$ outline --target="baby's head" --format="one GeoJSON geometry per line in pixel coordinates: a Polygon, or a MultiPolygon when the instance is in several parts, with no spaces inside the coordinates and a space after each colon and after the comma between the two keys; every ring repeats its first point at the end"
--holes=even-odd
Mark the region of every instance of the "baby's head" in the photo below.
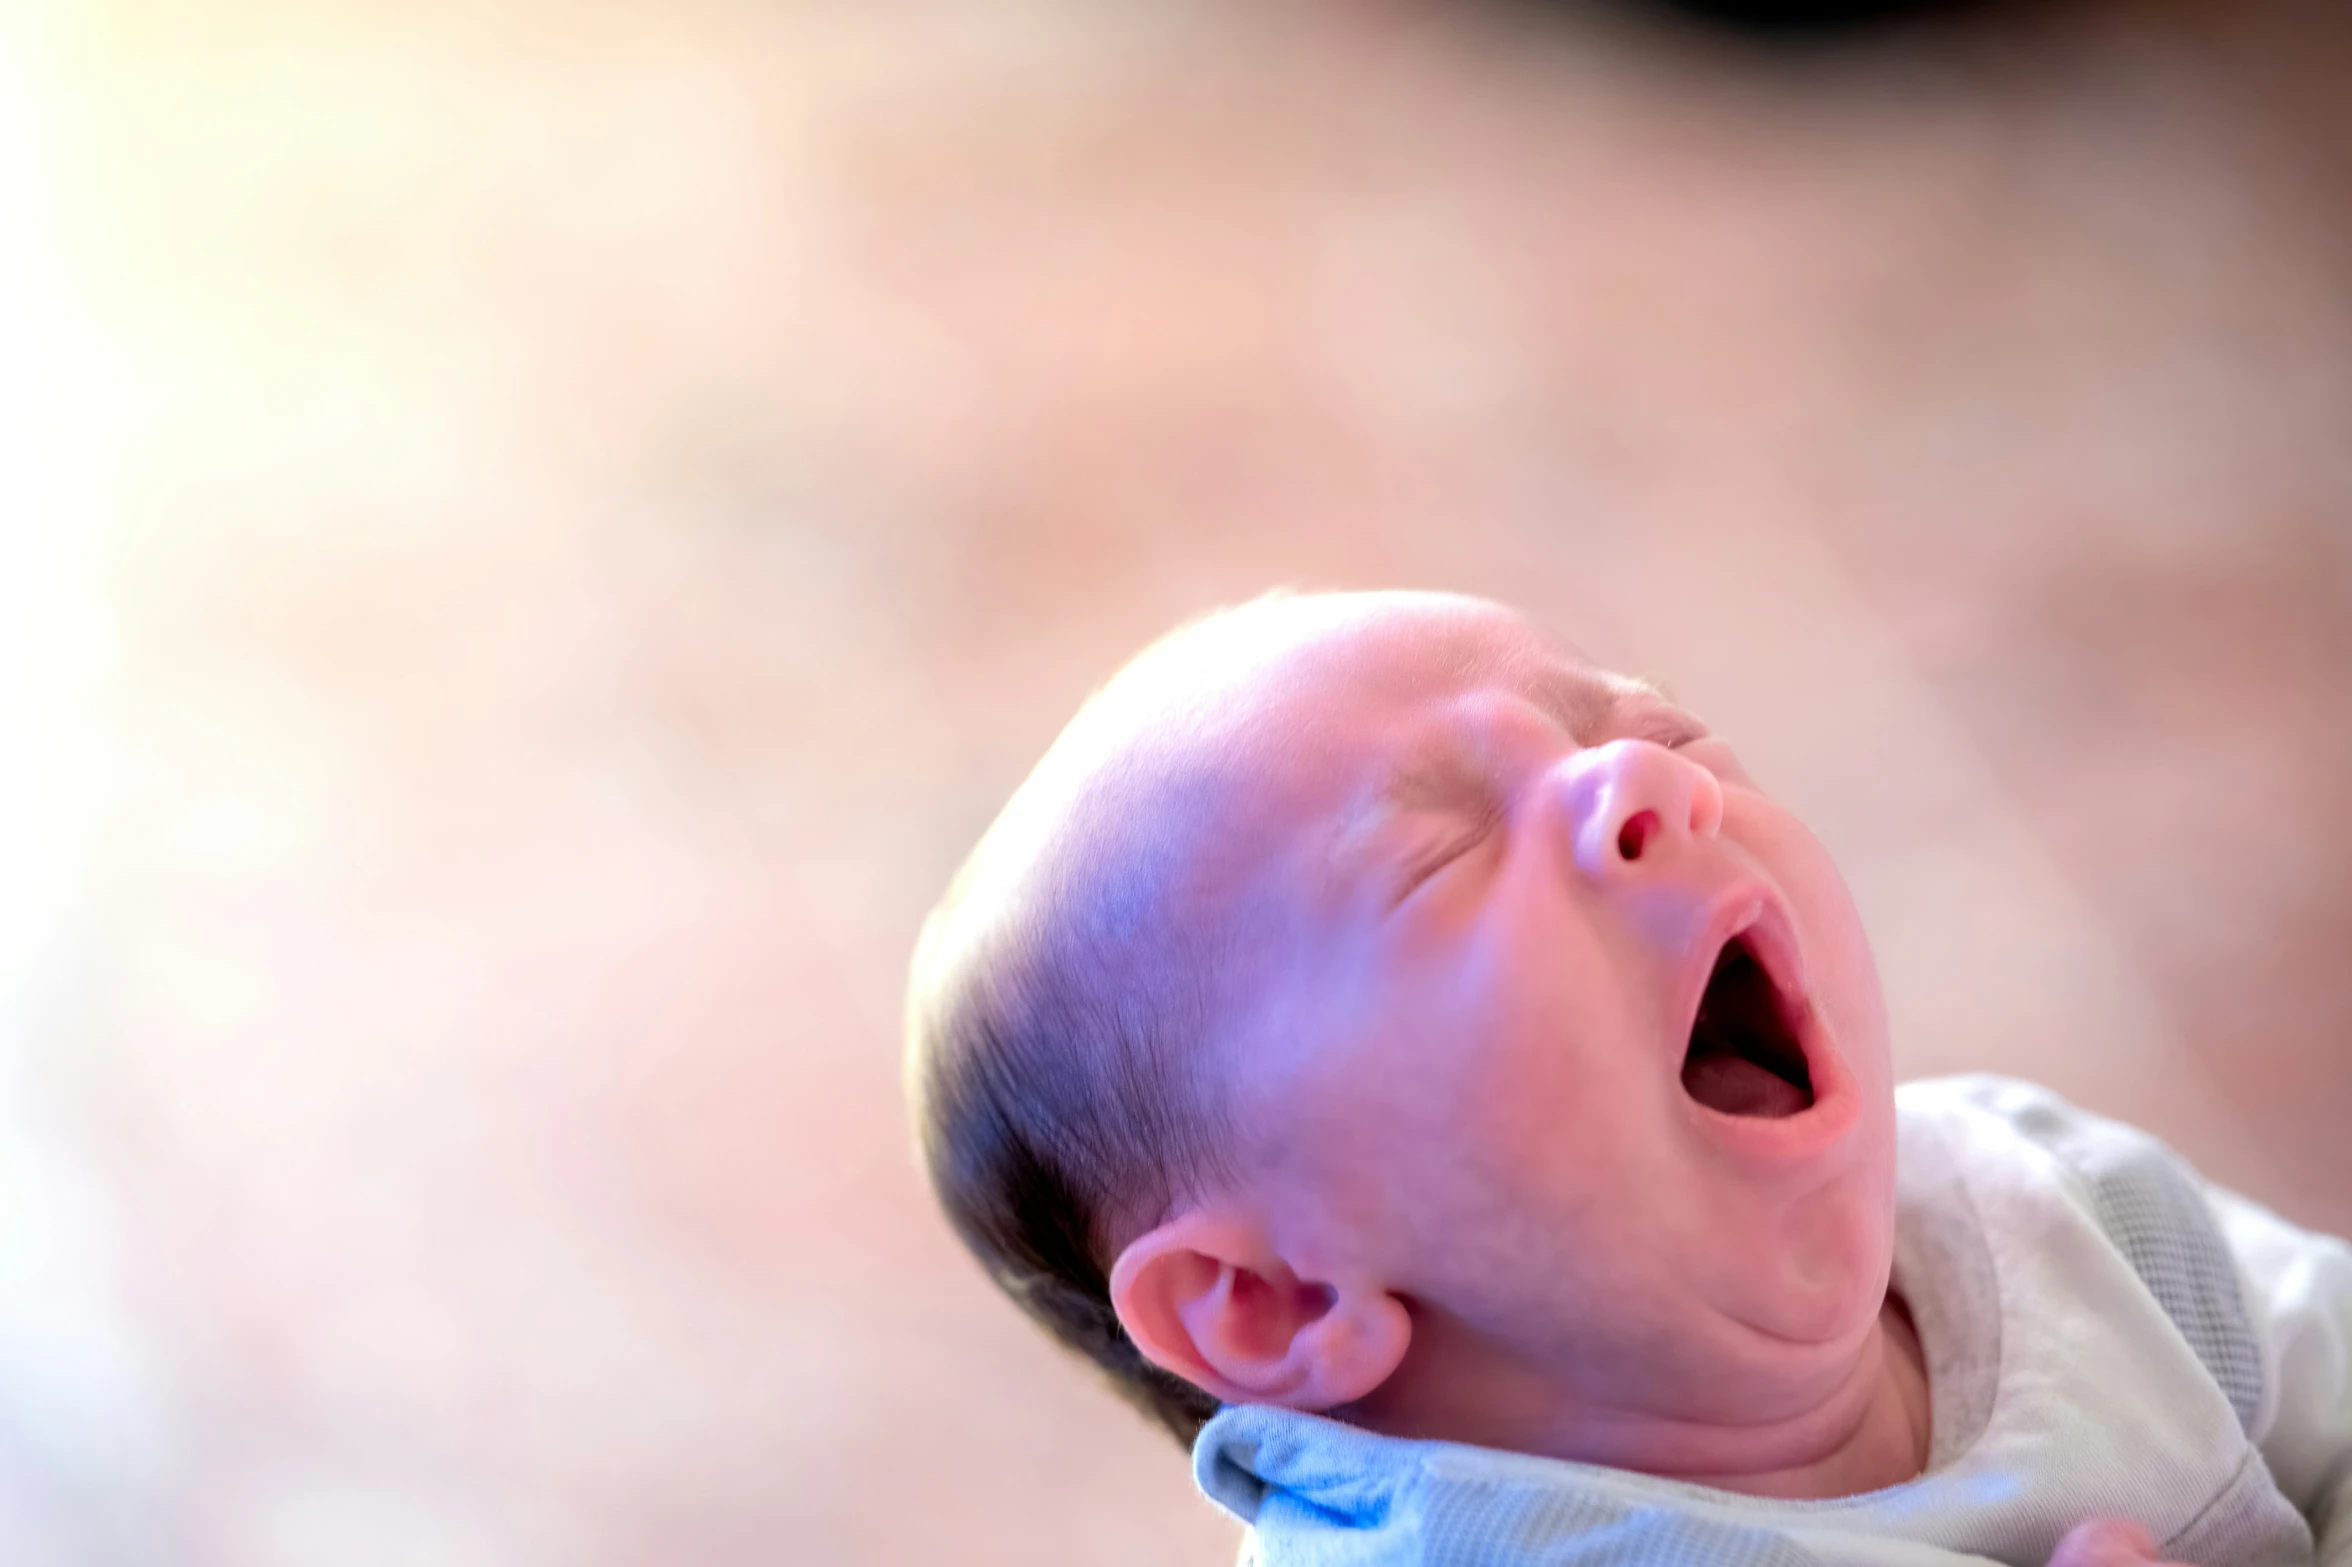
{"type": "Polygon", "coordinates": [[[1803,826],[1751,786],[1727,747],[1653,688],[1584,663],[1499,606],[1451,596],[1402,593],[1271,597],[1187,627],[1144,652],[1085,706],[983,839],[923,932],[910,993],[908,1072],[924,1159],[948,1216],[1008,1294],[1183,1438],[1223,1402],[1281,1403],[1385,1429],[1531,1447],[1644,1469],[1660,1433],[1844,1372],[1883,1304],[1891,1252],[1893,1117],[1884,1023],[1872,962],[1842,881],[1803,826]]]}

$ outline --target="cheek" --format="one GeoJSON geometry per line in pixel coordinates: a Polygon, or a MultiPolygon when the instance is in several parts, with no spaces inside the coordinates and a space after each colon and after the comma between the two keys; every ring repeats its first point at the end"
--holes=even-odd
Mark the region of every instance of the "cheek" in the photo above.
{"type": "Polygon", "coordinates": [[[1655,1300],[1658,1271],[1689,1246],[1680,1216],[1704,1210],[1688,1170],[1677,1163],[1669,1118],[1654,1101],[1653,1087],[1571,1053],[1555,1051],[1483,1079],[1475,1097],[1462,1100],[1463,1127],[1477,1126],[1477,1135],[1461,1136],[1442,1168],[1431,1173],[1446,1202],[1434,1243],[1478,1254],[1464,1260],[1465,1272],[1474,1268],[1498,1307],[1525,1298],[1582,1320],[1632,1299],[1655,1300]]]}
{"type": "Polygon", "coordinates": [[[1804,945],[1809,981],[1851,1068],[1866,1089],[1891,1091],[1885,1008],[1873,954],[1851,894],[1825,848],[1801,824],[1753,794],[1741,796],[1742,839],[1758,855],[1793,906],[1804,945]]]}
{"type": "Polygon", "coordinates": [[[1471,989],[1449,1022],[1457,1033],[1446,1084],[1432,1088],[1431,1105],[1443,1102],[1453,1140],[1490,1186],[1515,1191],[1523,1201],[1560,1205],[1584,1202],[1587,1190],[1619,1178],[1654,1140],[1654,1122],[1639,1101],[1648,1089],[1622,992],[1594,955],[1558,943],[1534,954],[1499,949],[1487,973],[1471,973],[1471,989]]]}
{"type": "Polygon", "coordinates": [[[1830,896],[1815,900],[1821,911],[1812,923],[1821,936],[1818,952],[1807,955],[1815,967],[1817,1004],[1823,1007],[1850,1069],[1866,1089],[1891,1094],[1892,1078],[1886,1009],[1873,956],[1864,931],[1840,882],[1832,882],[1827,890],[1830,896]]]}
{"type": "Polygon", "coordinates": [[[1349,1123],[1327,1134],[1346,1147],[1328,1169],[1355,1197],[1347,1222],[1401,1285],[1458,1300],[1507,1295],[1513,1277],[1559,1269],[1562,1249],[1596,1233],[1596,1211],[1623,1203],[1610,1163],[1623,1156],[1609,1145],[1623,1130],[1580,1093],[1565,1053],[1540,1048],[1542,1042],[1458,1019],[1433,1019],[1410,1052],[1366,1058],[1333,1100],[1349,1123]]]}

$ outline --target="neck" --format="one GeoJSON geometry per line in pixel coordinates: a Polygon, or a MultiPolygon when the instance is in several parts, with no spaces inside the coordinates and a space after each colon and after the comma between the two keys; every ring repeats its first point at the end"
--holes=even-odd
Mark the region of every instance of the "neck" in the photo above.
{"type": "Polygon", "coordinates": [[[1877,1319],[1851,1352],[1832,1366],[1808,1368],[1799,1384],[1758,1387],[1749,1418],[1686,1419],[1649,1412],[1602,1411],[1560,1389],[1538,1369],[1505,1365],[1472,1349],[1440,1344],[1420,1365],[1409,1364],[1370,1398],[1342,1413],[1354,1423],[1391,1434],[1458,1441],[1615,1467],[1768,1498],[1821,1499],[1853,1495],[1905,1482],[1924,1472],[1931,1434],[1931,1409],[1923,1355],[1906,1307],[1890,1292],[1877,1319]]]}

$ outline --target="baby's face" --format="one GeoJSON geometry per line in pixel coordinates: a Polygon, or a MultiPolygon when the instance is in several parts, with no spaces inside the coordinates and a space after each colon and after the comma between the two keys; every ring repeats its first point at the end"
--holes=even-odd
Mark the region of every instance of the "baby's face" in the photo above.
{"type": "Polygon", "coordinates": [[[1489,604],[1428,594],[1302,601],[1298,634],[1275,643],[1231,690],[1219,741],[1238,789],[1233,820],[1255,845],[1250,883],[1292,933],[1253,1027],[1228,1060],[1247,1198],[1306,1276],[1372,1281],[1444,1325],[1575,1368],[1596,1408],[1638,1399],[1674,1417],[1708,1419],[1722,1371],[1829,1364],[1865,1336],[1883,1304],[1892,1240],[1893,1108],[1882,1004],[1869,951],[1841,878],[1803,825],[1750,784],[1726,745],[1653,690],[1560,653],[1518,618],[1489,604]]]}

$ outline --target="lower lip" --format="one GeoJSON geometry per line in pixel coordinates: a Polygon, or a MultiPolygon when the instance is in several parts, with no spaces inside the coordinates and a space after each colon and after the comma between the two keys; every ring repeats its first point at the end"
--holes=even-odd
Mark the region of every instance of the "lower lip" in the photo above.
{"type": "Polygon", "coordinates": [[[1709,1107],[1683,1093],[1682,1101],[1689,1115],[1710,1140],[1745,1160],[1777,1167],[1816,1158],[1838,1145],[1859,1119],[1860,1098],[1819,1018],[1809,1005],[1797,1033],[1814,1091],[1813,1104],[1795,1114],[1781,1117],[1735,1116],[1709,1107]]]}

